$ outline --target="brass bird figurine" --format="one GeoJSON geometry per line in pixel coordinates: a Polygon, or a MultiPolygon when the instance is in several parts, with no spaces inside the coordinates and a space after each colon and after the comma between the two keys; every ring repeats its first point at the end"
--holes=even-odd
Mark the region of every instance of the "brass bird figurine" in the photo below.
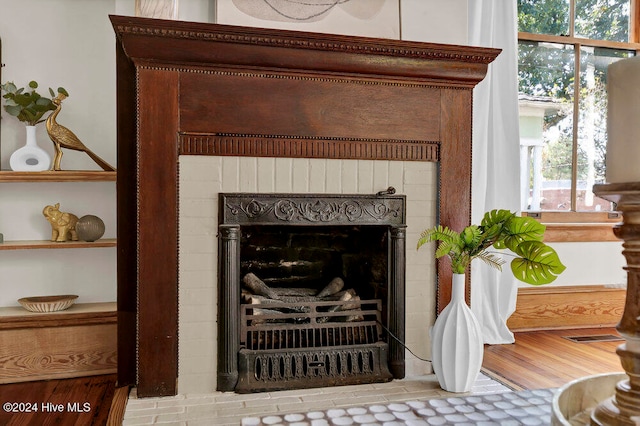
{"type": "Polygon", "coordinates": [[[61,110],[62,101],[68,96],[60,91],[57,96],[52,99],[52,103],[57,107],[49,116],[46,120],[46,126],[47,132],[50,138],[54,143],[55,153],[52,170],[60,171],[60,164],[63,153],[61,148],[65,148],[84,152],[105,171],[114,171],[115,169],[105,161],[86,147],[72,131],[56,122],[56,119],[61,110]]]}

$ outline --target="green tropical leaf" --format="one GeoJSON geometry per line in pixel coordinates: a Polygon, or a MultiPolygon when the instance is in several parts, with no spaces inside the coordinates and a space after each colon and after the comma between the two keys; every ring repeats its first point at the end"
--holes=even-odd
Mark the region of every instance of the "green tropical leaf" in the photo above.
{"type": "Polygon", "coordinates": [[[440,258],[448,255],[455,254],[456,248],[457,246],[450,242],[441,242],[437,247],[436,251],[435,252],[435,256],[436,258],[440,258]]]}
{"type": "Polygon", "coordinates": [[[514,214],[508,210],[501,209],[501,210],[495,209],[497,210],[492,210],[486,213],[485,214],[481,222],[481,226],[486,229],[491,227],[495,225],[502,225],[514,216],[514,214]]]}
{"type": "Polygon", "coordinates": [[[480,244],[482,239],[482,231],[477,225],[472,225],[465,228],[462,233],[461,236],[464,246],[473,249],[477,248],[480,244]]]}
{"type": "Polygon", "coordinates": [[[499,223],[491,225],[488,229],[485,229],[485,233],[484,238],[488,240],[493,240],[500,236],[501,233],[503,228],[503,225],[499,223]]]}
{"type": "Polygon", "coordinates": [[[562,263],[554,249],[539,241],[525,241],[516,248],[515,253],[523,257],[514,259],[511,263],[511,270],[516,278],[526,283],[534,285],[541,285],[553,282],[566,268],[562,263]]]}
{"type": "Polygon", "coordinates": [[[439,241],[458,244],[458,242],[460,239],[460,235],[456,232],[440,225],[435,227],[424,231],[421,234],[417,244],[418,250],[420,247],[428,242],[435,241],[439,241]]]}
{"type": "Polygon", "coordinates": [[[520,217],[514,216],[505,224],[504,231],[504,238],[497,242],[495,246],[498,249],[508,248],[515,252],[518,245],[526,241],[542,241],[543,239],[546,226],[532,218],[528,217],[520,217]]]}
{"type": "Polygon", "coordinates": [[[440,241],[434,253],[437,259],[447,256],[451,259],[451,268],[454,273],[465,273],[468,266],[473,259],[478,258],[492,267],[501,270],[505,261],[494,253],[488,252],[488,248],[503,249],[510,249],[516,257],[511,263],[511,270],[516,278],[526,283],[536,285],[547,284],[555,280],[557,276],[565,270],[565,266],[561,263],[557,253],[553,249],[542,242],[546,227],[530,217],[521,217],[507,210],[493,210],[485,213],[480,226],[472,225],[465,228],[459,233],[441,225],[436,226],[423,232],[418,241],[417,248],[431,241],[440,241]]]}

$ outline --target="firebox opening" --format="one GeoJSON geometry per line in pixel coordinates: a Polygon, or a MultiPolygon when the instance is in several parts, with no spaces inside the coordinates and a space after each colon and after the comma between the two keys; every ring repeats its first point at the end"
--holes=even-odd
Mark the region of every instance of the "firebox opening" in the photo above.
{"type": "Polygon", "coordinates": [[[388,229],[384,226],[263,226],[242,226],[240,247],[241,277],[251,273],[261,279],[268,287],[278,288],[307,289],[309,295],[315,295],[319,293],[336,278],[340,278],[344,283],[344,290],[352,289],[362,299],[381,299],[385,305],[388,292],[387,266],[388,260],[388,229]]]}
{"type": "Polygon", "coordinates": [[[240,233],[240,267],[242,279],[240,378],[236,391],[253,391],[296,386],[317,386],[329,384],[344,384],[368,381],[386,381],[392,377],[387,368],[387,344],[384,339],[381,326],[384,322],[388,290],[389,228],[385,226],[358,225],[308,226],[251,225],[242,227],[240,233]]]}

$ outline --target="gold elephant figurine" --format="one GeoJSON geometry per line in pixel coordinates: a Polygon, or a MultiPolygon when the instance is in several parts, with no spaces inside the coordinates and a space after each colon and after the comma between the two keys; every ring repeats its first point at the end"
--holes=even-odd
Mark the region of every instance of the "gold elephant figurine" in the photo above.
{"type": "Polygon", "coordinates": [[[54,206],[48,205],[44,207],[43,214],[50,223],[52,227],[52,234],[51,241],[64,242],[69,238],[73,241],[77,241],[78,237],[76,231],[76,224],[78,220],[77,216],[73,214],[65,212],[61,212],[59,209],[60,203],[56,203],[54,206]]]}

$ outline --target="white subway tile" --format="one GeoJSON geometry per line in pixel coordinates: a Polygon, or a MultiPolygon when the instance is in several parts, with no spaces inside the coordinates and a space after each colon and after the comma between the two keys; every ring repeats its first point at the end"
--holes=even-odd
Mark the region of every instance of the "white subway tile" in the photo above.
{"type": "Polygon", "coordinates": [[[369,160],[358,160],[357,192],[363,194],[369,194],[374,193],[373,178],[373,161],[369,160]]]}
{"type": "Polygon", "coordinates": [[[325,193],[326,167],[326,160],[320,159],[309,159],[309,183],[308,187],[310,193],[325,193]]]}
{"type": "Polygon", "coordinates": [[[325,181],[325,189],[327,193],[333,193],[338,194],[342,192],[342,182],[341,178],[342,164],[342,160],[334,160],[330,161],[326,161],[326,176],[324,177],[325,181]]]}
{"type": "Polygon", "coordinates": [[[276,158],[273,173],[275,177],[275,192],[289,193],[293,192],[293,159],[289,158],[276,158]]]}
{"type": "Polygon", "coordinates": [[[349,193],[358,193],[358,160],[342,160],[341,165],[341,171],[342,193],[348,194],[349,193]]]}
{"type": "Polygon", "coordinates": [[[294,193],[303,193],[309,191],[309,159],[294,159],[292,166],[292,188],[294,193]]]}

